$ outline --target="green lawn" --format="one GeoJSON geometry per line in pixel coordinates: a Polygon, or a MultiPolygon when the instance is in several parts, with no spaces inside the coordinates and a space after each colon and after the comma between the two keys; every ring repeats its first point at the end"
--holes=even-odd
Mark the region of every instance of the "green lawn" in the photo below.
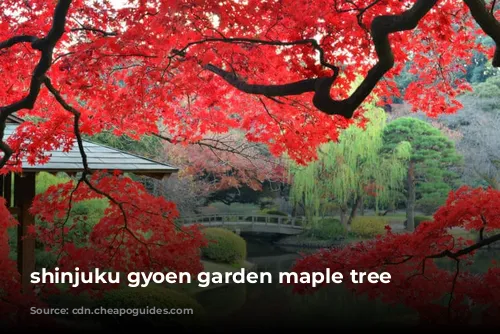
{"type": "Polygon", "coordinates": [[[470,240],[478,240],[478,232],[474,232],[468,231],[465,230],[460,228],[461,229],[452,229],[450,232],[453,236],[457,238],[460,237],[470,240]]]}

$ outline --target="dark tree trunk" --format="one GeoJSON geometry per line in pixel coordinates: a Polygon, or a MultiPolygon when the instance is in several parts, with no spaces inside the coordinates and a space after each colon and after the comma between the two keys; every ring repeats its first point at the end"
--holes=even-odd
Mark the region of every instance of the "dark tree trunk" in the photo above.
{"type": "Polygon", "coordinates": [[[347,222],[347,225],[350,225],[356,216],[358,208],[361,206],[363,201],[362,196],[358,196],[356,200],[352,208],[351,207],[351,212],[349,218],[347,222]]]}
{"type": "Polygon", "coordinates": [[[365,215],[365,209],[364,200],[364,196],[362,196],[360,207],[360,215],[363,216],[365,215]]]}
{"type": "Polygon", "coordinates": [[[407,185],[408,189],[407,200],[406,216],[407,220],[407,229],[410,231],[414,231],[415,225],[414,221],[415,203],[416,199],[415,188],[415,161],[410,161],[408,170],[407,179],[407,185]]]}
{"type": "Polygon", "coordinates": [[[347,211],[347,207],[343,205],[341,205],[340,210],[340,220],[342,225],[347,229],[348,225],[347,216],[346,218],[347,211]]]}
{"type": "Polygon", "coordinates": [[[395,211],[391,209],[387,209],[386,211],[378,215],[383,216],[385,216],[389,213],[395,211]]]}

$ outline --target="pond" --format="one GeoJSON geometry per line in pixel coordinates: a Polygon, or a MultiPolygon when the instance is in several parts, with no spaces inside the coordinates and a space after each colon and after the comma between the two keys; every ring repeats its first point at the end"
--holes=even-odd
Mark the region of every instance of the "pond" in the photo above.
{"type": "MultiPolygon", "coordinates": [[[[342,327],[357,325],[364,327],[389,324],[415,324],[418,320],[416,313],[404,307],[390,306],[376,300],[370,300],[364,296],[357,295],[349,291],[342,284],[333,284],[320,290],[312,295],[299,295],[292,292],[290,287],[286,287],[278,283],[262,284],[235,284],[199,293],[196,298],[203,305],[211,320],[211,325],[227,328],[239,327],[250,328],[263,328],[263,326],[278,328],[328,327],[330,329],[335,326],[342,327]]],[[[248,260],[256,265],[256,271],[272,272],[275,278],[280,271],[288,271],[299,257],[298,250],[281,248],[270,243],[247,238],[248,260]]],[[[479,272],[486,271],[493,259],[500,259],[500,251],[480,251],[476,259],[473,270],[479,272]]],[[[447,262],[443,262],[442,266],[448,266],[447,262]]],[[[449,263],[451,269],[454,263],[449,263]]],[[[277,282],[276,277],[272,282],[277,282]]]]}

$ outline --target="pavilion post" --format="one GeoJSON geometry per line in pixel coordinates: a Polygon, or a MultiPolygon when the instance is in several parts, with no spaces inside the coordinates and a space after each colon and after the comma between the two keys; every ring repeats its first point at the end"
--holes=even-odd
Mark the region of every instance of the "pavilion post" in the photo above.
{"type": "Polygon", "coordinates": [[[2,195],[6,201],[7,203],[7,207],[10,208],[11,206],[11,194],[12,190],[11,185],[12,175],[13,174],[9,173],[7,174],[2,176],[1,181],[2,179],[2,187],[1,191],[2,195]]]}
{"type": "Polygon", "coordinates": [[[34,236],[28,234],[30,227],[35,224],[35,220],[29,211],[35,196],[36,173],[25,173],[22,175],[16,174],[14,181],[14,205],[18,210],[18,221],[19,221],[17,237],[17,245],[18,251],[17,255],[18,269],[21,275],[22,289],[26,292],[30,290],[30,274],[35,271],[35,240],[34,236]]]}

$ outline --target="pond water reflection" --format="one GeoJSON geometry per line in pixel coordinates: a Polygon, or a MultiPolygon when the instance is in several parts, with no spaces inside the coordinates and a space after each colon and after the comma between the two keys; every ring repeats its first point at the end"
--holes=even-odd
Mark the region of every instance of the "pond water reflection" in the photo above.
{"type": "MultiPolygon", "coordinates": [[[[274,273],[273,284],[234,284],[226,287],[205,291],[197,295],[197,299],[205,308],[212,323],[222,326],[254,327],[271,326],[278,328],[307,326],[332,328],[333,325],[340,327],[357,325],[362,326],[370,326],[388,324],[415,324],[418,320],[416,313],[402,306],[387,305],[377,300],[370,300],[366,297],[357,295],[349,291],[342,285],[333,284],[320,290],[314,294],[307,296],[295,294],[291,291],[291,287],[286,287],[277,283],[277,274],[281,271],[288,271],[299,256],[298,252],[304,250],[280,248],[269,243],[248,239],[248,260],[257,265],[256,271],[264,271],[274,273]]],[[[500,259],[500,251],[480,251],[472,268],[474,272],[485,272],[493,259],[500,259]]],[[[451,270],[455,268],[455,262],[443,260],[439,264],[451,270]]]]}

